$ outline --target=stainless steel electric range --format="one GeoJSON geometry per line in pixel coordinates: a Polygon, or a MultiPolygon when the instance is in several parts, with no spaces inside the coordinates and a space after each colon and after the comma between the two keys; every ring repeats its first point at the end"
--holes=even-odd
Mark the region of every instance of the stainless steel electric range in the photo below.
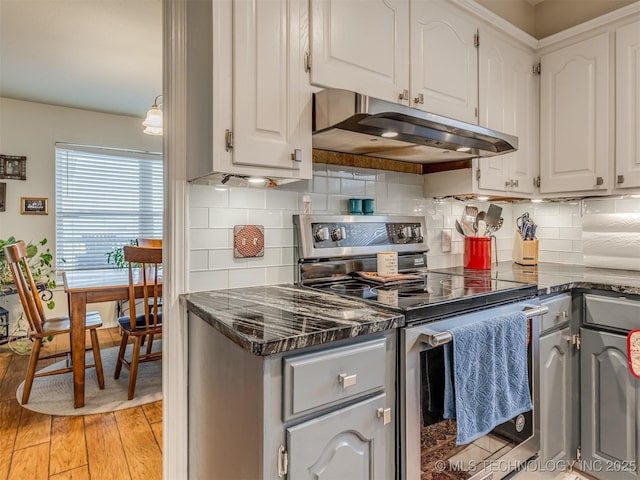
{"type": "Polygon", "coordinates": [[[427,262],[427,224],[424,216],[355,216],[297,215],[293,219],[296,233],[297,281],[301,286],[359,299],[403,313],[406,326],[399,331],[397,411],[398,465],[397,478],[401,480],[461,479],[494,480],[504,477],[523,462],[535,455],[539,447],[537,412],[538,398],[538,377],[537,373],[539,320],[545,309],[538,304],[536,285],[494,279],[487,271],[481,275],[440,273],[429,272],[427,262]],[[444,372],[439,363],[444,343],[452,340],[446,328],[460,321],[468,323],[485,319],[516,310],[525,310],[530,330],[528,353],[529,380],[534,409],[503,424],[467,448],[454,445],[455,420],[444,420],[440,412],[431,408],[441,403],[440,392],[433,388],[443,382],[444,372]],[[398,253],[398,270],[401,275],[391,281],[374,277],[377,267],[377,252],[394,251],[398,253]],[[469,450],[476,456],[471,465],[461,460],[469,457],[469,450]]]}

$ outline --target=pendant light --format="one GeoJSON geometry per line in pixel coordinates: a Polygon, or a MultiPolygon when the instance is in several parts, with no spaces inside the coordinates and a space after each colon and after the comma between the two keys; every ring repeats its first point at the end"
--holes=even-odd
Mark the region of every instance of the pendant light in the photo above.
{"type": "Polygon", "coordinates": [[[142,123],[145,128],[143,133],[151,135],[163,135],[163,114],[160,108],[162,104],[159,100],[163,95],[159,95],[155,97],[154,102],[152,106],[148,111],[145,119],[142,123]]]}

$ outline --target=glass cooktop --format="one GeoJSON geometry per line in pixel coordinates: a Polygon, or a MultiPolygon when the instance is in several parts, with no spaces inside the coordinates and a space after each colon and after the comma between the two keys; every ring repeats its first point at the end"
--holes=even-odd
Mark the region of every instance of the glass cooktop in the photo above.
{"type": "Polygon", "coordinates": [[[413,280],[389,284],[382,284],[357,278],[330,281],[308,285],[312,288],[344,296],[355,297],[386,307],[403,312],[407,322],[429,321],[460,313],[478,310],[501,304],[535,297],[537,293],[537,285],[494,279],[488,276],[459,275],[428,272],[413,280]]]}

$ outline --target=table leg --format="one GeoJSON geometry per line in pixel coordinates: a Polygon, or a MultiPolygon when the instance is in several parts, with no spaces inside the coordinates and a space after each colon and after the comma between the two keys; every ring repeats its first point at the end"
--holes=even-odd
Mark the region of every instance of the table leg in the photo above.
{"type": "Polygon", "coordinates": [[[86,309],[86,293],[76,293],[74,294],[69,294],[69,306],[71,326],[71,343],[72,363],[74,383],[74,407],[79,408],[84,406],[85,366],[85,333],[86,309]]]}

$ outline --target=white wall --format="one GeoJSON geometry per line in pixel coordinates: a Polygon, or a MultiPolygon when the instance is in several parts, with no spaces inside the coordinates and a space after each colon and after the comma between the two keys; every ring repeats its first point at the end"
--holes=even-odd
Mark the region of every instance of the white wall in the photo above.
{"type": "MultiPolygon", "coordinates": [[[[298,182],[273,189],[193,185],[189,185],[190,261],[190,291],[196,291],[293,282],[295,257],[292,215],[302,211],[302,195],[309,194],[312,200],[312,212],[320,214],[347,214],[349,197],[375,198],[376,213],[393,214],[425,215],[428,228],[428,264],[430,268],[438,268],[463,265],[463,238],[455,231],[455,220],[459,218],[467,202],[450,199],[427,199],[422,197],[422,177],[417,175],[321,164],[314,164],[314,176],[312,180],[298,182]],[[233,258],[233,225],[256,224],[265,226],[265,256],[260,258],[238,259],[233,258]],[[453,239],[451,252],[443,253],[441,237],[443,229],[447,229],[453,239]]],[[[580,202],[560,203],[523,203],[499,203],[503,208],[504,226],[498,233],[498,261],[510,261],[514,235],[516,218],[527,210],[539,226],[540,260],[559,263],[582,264],[580,202]]],[[[487,210],[488,202],[474,202],[481,209],[487,210]]]]}
{"type": "MultiPolygon", "coordinates": [[[[27,181],[1,179],[7,186],[6,212],[0,212],[0,238],[5,239],[10,236],[35,243],[46,237],[51,250],[55,253],[55,142],[61,142],[158,152],[162,150],[162,138],[142,134],[141,119],[100,113],[77,109],[0,98],[0,154],[27,156],[26,171],[27,181]],[[44,197],[49,199],[49,215],[21,215],[19,202],[21,196],[34,197],[44,197]]],[[[66,297],[58,291],[56,295],[57,308],[51,314],[66,313],[66,297]]],[[[13,296],[4,299],[5,309],[8,301],[13,312],[19,299],[13,296]]],[[[109,320],[114,316],[112,308],[103,314],[103,320],[109,320]]],[[[101,311],[106,308],[102,304],[101,311]]]]}

